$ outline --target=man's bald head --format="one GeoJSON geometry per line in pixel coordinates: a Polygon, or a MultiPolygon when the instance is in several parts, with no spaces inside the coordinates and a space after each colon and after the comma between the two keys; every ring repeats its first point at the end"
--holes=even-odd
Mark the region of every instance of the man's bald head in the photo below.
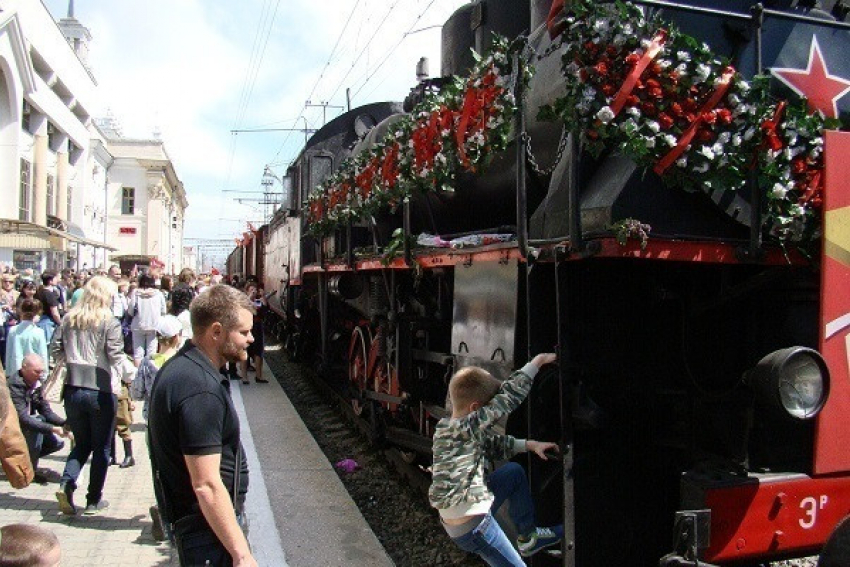
{"type": "Polygon", "coordinates": [[[27,384],[31,386],[33,384],[38,381],[45,371],[45,364],[41,356],[35,353],[30,353],[23,358],[20,372],[27,384]]]}

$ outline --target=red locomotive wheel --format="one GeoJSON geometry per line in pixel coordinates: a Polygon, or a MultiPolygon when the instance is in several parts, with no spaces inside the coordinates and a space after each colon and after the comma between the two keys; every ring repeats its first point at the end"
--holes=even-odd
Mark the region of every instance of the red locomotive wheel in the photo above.
{"type": "MultiPolygon", "coordinates": [[[[374,388],[376,392],[393,396],[399,396],[399,389],[397,375],[394,367],[389,361],[383,360],[378,360],[375,364],[372,373],[374,388]]],[[[397,408],[397,404],[389,402],[380,402],[385,409],[392,411],[397,408]]]]}
{"type": "MultiPolygon", "coordinates": [[[[367,364],[368,362],[366,345],[371,343],[371,336],[368,344],[362,327],[358,327],[354,329],[349,349],[348,366],[348,374],[350,386],[352,389],[351,401],[353,410],[357,416],[362,414],[364,406],[363,395],[367,388],[368,377],[367,372],[367,364]]],[[[367,329],[366,333],[371,334],[367,329]]]]}

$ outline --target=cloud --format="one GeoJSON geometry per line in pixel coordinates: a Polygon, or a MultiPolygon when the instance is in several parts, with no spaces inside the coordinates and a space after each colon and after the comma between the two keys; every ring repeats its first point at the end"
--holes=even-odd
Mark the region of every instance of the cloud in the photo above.
{"type": "MultiPolygon", "coordinates": [[[[148,0],[144,2],[77,2],[75,16],[91,30],[90,63],[99,84],[101,116],[110,107],[129,137],[150,137],[155,127],[161,130],[167,149],[189,198],[186,237],[214,238],[234,236],[244,228],[232,222],[216,221],[220,217],[256,217],[256,213],[232,200],[237,194],[222,193],[222,189],[259,190],[264,166],[273,161],[279,174],[304,145],[301,132],[245,133],[232,136],[230,129],[264,126],[290,128],[304,125],[294,120],[302,111],[311,128],[322,127],[322,108],[304,109],[305,100],[344,106],[346,86],[352,89],[354,106],[381,100],[402,100],[415,82],[415,66],[421,55],[430,57],[432,74],[439,74],[440,29],[427,29],[402,38],[404,32],[441,24],[466,0],[243,0],[237,4],[199,0],[148,0]],[[347,21],[348,27],[326,69],[326,63],[347,21]],[[262,65],[252,66],[262,54],[262,65]]],[[[44,0],[55,17],[64,17],[68,0],[44,0]]],[[[328,121],[340,113],[339,109],[327,108],[328,121]]]]}

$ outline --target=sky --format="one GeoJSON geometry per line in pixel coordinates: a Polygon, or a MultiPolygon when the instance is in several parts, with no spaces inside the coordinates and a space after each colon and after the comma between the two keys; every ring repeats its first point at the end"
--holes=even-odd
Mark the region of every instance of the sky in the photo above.
{"type": "MultiPolygon", "coordinates": [[[[110,113],[119,121],[126,137],[149,138],[159,131],[189,198],[184,237],[189,245],[200,239],[233,239],[246,230],[246,219],[262,224],[263,206],[234,199],[260,200],[261,183],[266,165],[280,177],[304,144],[303,132],[231,132],[262,128],[303,128],[304,118],[311,129],[323,126],[323,108],[305,106],[305,102],[326,103],[327,120],[337,116],[346,102],[346,87],[352,90],[352,108],[377,101],[402,100],[415,82],[415,66],[421,56],[429,57],[431,76],[440,72],[440,25],[467,0],[160,0],[128,1],[74,0],[74,16],[90,30],[89,64],[98,83],[99,99],[92,114],[98,118],[110,113]]],[[[68,0],[42,0],[56,20],[68,14],[68,0]]]]}

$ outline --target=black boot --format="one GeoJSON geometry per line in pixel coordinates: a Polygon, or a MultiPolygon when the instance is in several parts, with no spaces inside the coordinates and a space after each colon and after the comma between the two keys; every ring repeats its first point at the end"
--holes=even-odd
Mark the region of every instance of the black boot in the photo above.
{"type": "Polygon", "coordinates": [[[111,466],[113,465],[117,465],[116,448],[115,436],[113,435],[111,442],[111,446],[110,453],[111,451],[110,459],[108,464],[111,466]]]}
{"type": "Polygon", "coordinates": [[[120,465],[120,468],[127,468],[135,465],[135,461],[132,452],[132,442],[129,438],[122,441],[124,446],[125,457],[123,461],[120,465]]]}

